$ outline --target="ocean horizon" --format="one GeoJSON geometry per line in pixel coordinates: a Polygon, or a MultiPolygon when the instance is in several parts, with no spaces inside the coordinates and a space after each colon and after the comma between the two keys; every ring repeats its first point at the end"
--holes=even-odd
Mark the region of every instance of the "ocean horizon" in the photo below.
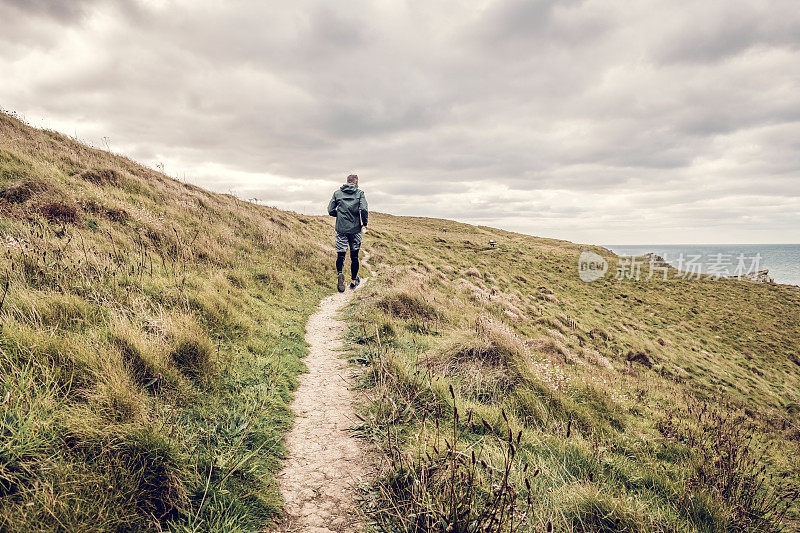
{"type": "Polygon", "coordinates": [[[769,270],[768,274],[776,283],[800,286],[800,244],[710,244],[688,245],[663,245],[659,244],[641,245],[602,245],[619,256],[641,256],[648,253],[657,254],[672,266],[685,271],[691,262],[692,267],[704,274],[716,272],[722,275],[732,275],[759,270],[769,270]]]}

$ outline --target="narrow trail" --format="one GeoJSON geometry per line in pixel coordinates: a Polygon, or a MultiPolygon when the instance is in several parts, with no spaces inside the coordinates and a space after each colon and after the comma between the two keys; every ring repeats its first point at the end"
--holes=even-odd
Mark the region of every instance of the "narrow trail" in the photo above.
{"type": "MultiPolygon", "coordinates": [[[[358,484],[369,479],[374,468],[365,445],[347,430],[357,421],[353,411],[352,371],[348,368],[347,361],[339,357],[343,342],[341,336],[347,328],[345,322],[337,319],[337,314],[351,299],[354,291],[348,289],[343,293],[337,293],[322,299],[318,310],[308,320],[305,339],[309,344],[309,353],[304,359],[309,373],[302,374],[291,407],[296,415],[294,424],[286,439],[288,453],[283,469],[277,476],[280,490],[284,498],[286,519],[274,529],[273,533],[304,532],[320,533],[357,531],[363,529],[356,511],[354,493],[358,484]]],[[[365,254],[362,265],[371,271],[365,254]]],[[[362,288],[369,279],[362,281],[362,288]]]]}

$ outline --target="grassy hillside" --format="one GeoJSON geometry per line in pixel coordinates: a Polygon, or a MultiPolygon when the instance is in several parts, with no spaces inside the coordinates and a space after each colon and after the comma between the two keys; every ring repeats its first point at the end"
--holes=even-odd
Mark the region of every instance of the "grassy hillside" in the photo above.
{"type": "Polygon", "coordinates": [[[371,222],[371,262],[381,273],[351,307],[353,360],[365,366],[362,385],[372,399],[363,406],[361,431],[385,449],[392,467],[374,486],[365,504],[374,522],[391,531],[515,531],[690,531],[797,530],[800,471],[800,288],[737,281],[662,279],[660,272],[650,280],[616,280],[614,255],[600,248],[590,248],[613,262],[606,279],[584,284],[577,274],[578,245],[440,220],[375,216],[371,222]]]}
{"type": "MultiPolygon", "coordinates": [[[[797,530],[800,514],[795,500],[800,482],[800,291],[793,287],[715,280],[579,281],[575,264],[583,246],[440,220],[375,215],[366,242],[379,276],[362,291],[348,311],[354,363],[364,366],[362,385],[371,400],[360,407],[360,432],[385,449],[390,466],[363,501],[374,524],[388,531],[690,531],[797,530]]],[[[302,364],[304,322],[320,298],[333,290],[329,217],[309,217],[258,206],[184,184],[121,157],[89,148],[58,133],[36,130],[0,113],[0,508],[0,531],[102,530],[255,531],[278,516],[281,502],[273,478],[283,452],[281,440],[292,419],[287,404],[302,364]]],[[[613,262],[613,254],[592,248],[613,262]]]]}
{"type": "Polygon", "coordinates": [[[291,421],[287,406],[305,348],[303,337],[305,319],[323,295],[331,290],[330,222],[259,206],[183,184],[122,157],[89,148],[61,134],[34,129],[0,113],[0,403],[0,531],[176,530],[255,530],[278,514],[281,502],[273,477],[282,453],[281,438],[291,421]]]}

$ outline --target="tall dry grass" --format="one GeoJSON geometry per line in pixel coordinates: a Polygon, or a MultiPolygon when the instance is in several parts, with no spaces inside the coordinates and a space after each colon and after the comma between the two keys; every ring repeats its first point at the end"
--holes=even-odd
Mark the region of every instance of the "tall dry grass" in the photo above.
{"type": "Polygon", "coordinates": [[[255,205],[188,185],[111,153],[90,148],[57,132],[38,130],[0,112],[0,461],[0,531],[101,531],[114,530],[237,531],[261,527],[280,515],[281,501],[273,477],[283,453],[281,438],[292,420],[287,406],[304,351],[303,324],[321,296],[330,291],[329,221],[255,205]]]}

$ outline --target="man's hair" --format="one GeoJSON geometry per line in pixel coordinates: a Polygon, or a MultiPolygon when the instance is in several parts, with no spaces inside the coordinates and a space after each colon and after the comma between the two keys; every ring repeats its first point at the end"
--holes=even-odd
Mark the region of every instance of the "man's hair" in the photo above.
{"type": "Polygon", "coordinates": [[[358,177],[356,174],[352,174],[348,176],[346,180],[347,183],[355,183],[358,181],[358,177]]]}

